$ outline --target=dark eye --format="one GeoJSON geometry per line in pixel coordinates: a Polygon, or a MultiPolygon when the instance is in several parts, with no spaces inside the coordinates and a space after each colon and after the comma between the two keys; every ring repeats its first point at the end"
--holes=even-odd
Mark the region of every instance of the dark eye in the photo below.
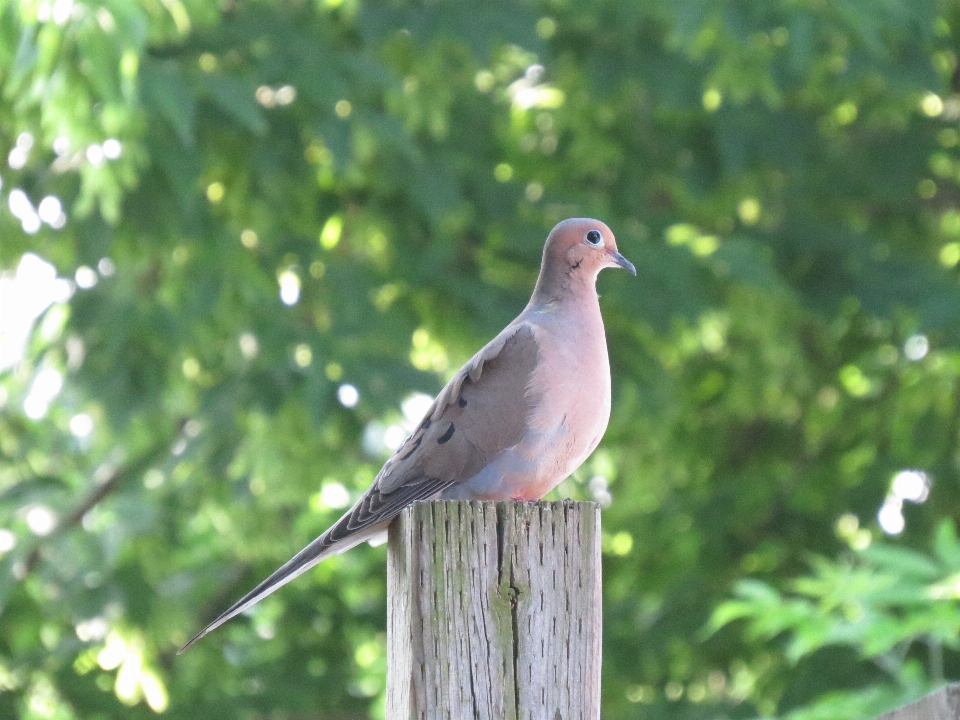
{"type": "Polygon", "coordinates": [[[601,234],[597,229],[593,229],[588,231],[585,237],[586,242],[592,245],[600,245],[603,239],[601,234]]]}

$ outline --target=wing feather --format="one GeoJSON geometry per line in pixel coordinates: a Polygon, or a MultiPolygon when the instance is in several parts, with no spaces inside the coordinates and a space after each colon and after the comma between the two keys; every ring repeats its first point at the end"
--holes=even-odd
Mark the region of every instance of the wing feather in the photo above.
{"type": "Polygon", "coordinates": [[[383,467],[374,482],[381,492],[390,493],[419,476],[452,479],[454,484],[468,481],[502,451],[519,443],[527,432],[529,419],[540,398],[530,385],[538,357],[538,347],[532,328],[519,322],[509,326],[475,355],[444,387],[418,427],[383,467]]]}

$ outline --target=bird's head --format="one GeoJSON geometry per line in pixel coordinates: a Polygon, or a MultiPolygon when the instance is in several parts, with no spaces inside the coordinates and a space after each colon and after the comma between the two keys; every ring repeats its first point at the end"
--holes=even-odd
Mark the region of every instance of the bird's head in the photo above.
{"type": "Polygon", "coordinates": [[[621,267],[636,275],[636,267],[618,251],[614,234],[606,224],[597,220],[586,218],[573,218],[561,222],[552,230],[547,239],[544,251],[544,267],[551,266],[552,271],[567,274],[580,274],[594,281],[599,271],[607,267],[621,267]]]}

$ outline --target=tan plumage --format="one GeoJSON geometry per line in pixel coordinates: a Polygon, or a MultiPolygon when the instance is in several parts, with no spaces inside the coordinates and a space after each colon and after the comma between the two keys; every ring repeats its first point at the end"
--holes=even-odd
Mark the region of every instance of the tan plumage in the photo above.
{"type": "Polygon", "coordinates": [[[635,274],[635,269],[617,250],[614,236],[604,223],[589,219],[571,219],[558,224],[547,238],[539,278],[530,301],[522,313],[468,361],[444,387],[418,427],[385,464],[362,498],[335,524],[191,639],[181,650],[325,558],[383,533],[391,520],[409,503],[428,498],[513,499],[539,499],[580,465],[599,443],[608,421],[610,409],[609,365],[595,282],[603,267],[622,266],[635,274]]]}

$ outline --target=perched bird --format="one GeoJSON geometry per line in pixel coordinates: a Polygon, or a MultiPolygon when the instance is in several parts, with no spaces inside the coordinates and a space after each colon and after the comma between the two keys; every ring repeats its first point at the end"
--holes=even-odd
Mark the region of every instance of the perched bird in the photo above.
{"type": "Polygon", "coordinates": [[[423,499],[534,500],[541,498],[583,463],[598,444],[608,424],[611,402],[610,375],[606,342],[595,283],[601,269],[620,266],[635,275],[635,267],[618,251],[613,233],[602,221],[576,218],[559,222],[546,239],[539,276],[530,301],[519,316],[478,352],[446,384],[419,425],[380,470],[369,489],[341,519],[192,638],[180,652],[217,627],[326,558],[381,535],[405,506],[423,499]]]}

